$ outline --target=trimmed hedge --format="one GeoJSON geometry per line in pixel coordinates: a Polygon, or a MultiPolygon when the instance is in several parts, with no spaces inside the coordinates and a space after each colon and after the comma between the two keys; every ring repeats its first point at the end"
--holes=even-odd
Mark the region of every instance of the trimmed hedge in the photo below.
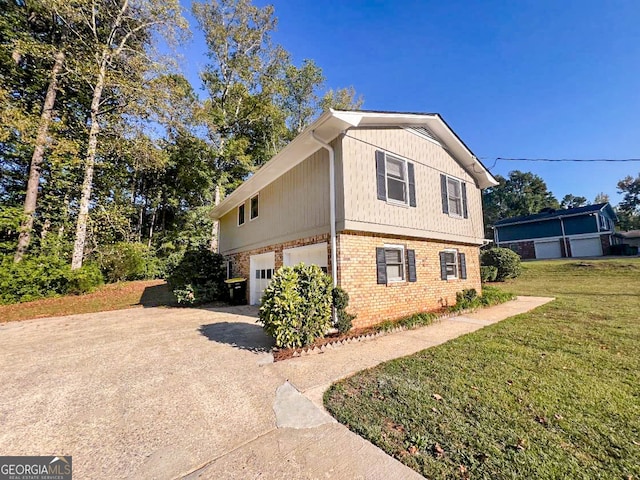
{"type": "Polygon", "coordinates": [[[207,248],[203,246],[193,249],[187,250],[181,260],[168,276],[167,281],[179,303],[191,305],[201,304],[218,300],[226,300],[228,296],[228,289],[225,284],[226,272],[224,257],[220,254],[212,252],[207,248]]]}
{"type": "Polygon", "coordinates": [[[518,254],[507,248],[496,247],[482,252],[481,257],[481,265],[486,266],[494,266],[497,270],[496,281],[503,281],[510,278],[515,278],[519,276],[521,272],[521,260],[518,254]]]}

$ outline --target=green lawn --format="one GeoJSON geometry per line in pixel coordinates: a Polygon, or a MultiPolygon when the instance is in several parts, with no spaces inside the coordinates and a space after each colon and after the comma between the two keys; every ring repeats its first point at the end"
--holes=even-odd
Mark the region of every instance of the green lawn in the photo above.
{"type": "Polygon", "coordinates": [[[431,349],[366,370],[336,384],[325,394],[325,406],[339,421],[428,478],[503,478],[592,479],[597,478],[640,479],[640,258],[613,260],[526,262],[522,277],[502,287],[521,295],[556,296],[557,300],[540,308],[431,349]]]}

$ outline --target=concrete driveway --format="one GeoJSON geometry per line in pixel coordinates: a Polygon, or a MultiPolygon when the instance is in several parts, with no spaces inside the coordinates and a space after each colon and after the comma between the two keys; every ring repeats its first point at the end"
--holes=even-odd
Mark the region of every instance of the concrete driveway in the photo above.
{"type": "Polygon", "coordinates": [[[270,340],[256,323],[256,310],[250,307],[214,309],[136,309],[0,324],[0,455],[73,455],[74,478],[267,478],[422,478],[331,419],[320,407],[322,392],[332,381],[385,360],[418,351],[549,301],[531,299],[494,314],[491,318],[456,317],[422,329],[394,334],[357,344],[346,345],[324,353],[270,364],[270,340]]]}

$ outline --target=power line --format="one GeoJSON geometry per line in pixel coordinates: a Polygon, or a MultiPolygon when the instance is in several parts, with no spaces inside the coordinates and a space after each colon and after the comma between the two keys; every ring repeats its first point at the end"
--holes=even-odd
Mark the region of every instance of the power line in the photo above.
{"type": "Polygon", "coordinates": [[[608,159],[604,158],[596,159],[572,159],[568,158],[562,159],[540,158],[516,158],[494,157],[479,157],[482,159],[495,159],[494,165],[499,161],[521,161],[544,162],[640,162],[640,158],[614,159],[608,159]]]}

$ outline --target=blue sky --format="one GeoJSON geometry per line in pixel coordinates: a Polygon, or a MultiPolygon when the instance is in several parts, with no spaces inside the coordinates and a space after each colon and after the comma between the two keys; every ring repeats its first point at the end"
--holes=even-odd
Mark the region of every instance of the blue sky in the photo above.
{"type": "MultiPolygon", "coordinates": [[[[311,58],[323,69],[329,87],[353,86],[365,99],[364,109],[440,113],[488,168],[493,165],[495,157],[516,158],[640,158],[640,3],[636,0],[441,1],[375,1],[353,0],[338,2],[306,0],[278,0],[271,2],[280,23],[273,39],[291,53],[296,64],[311,58]]],[[[546,163],[498,161],[492,173],[506,175],[512,170],[531,171],[541,176],[558,199],[567,193],[584,196],[592,201],[598,192],[608,193],[614,205],[621,198],[616,192],[616,182],[627,175],[638,176],[640,163],[546,163]]],[[[204,42],[193,21],[194,38],[185,51],[185,71],[195,86],[199,85],[196,72],[206,63],[204,42]]]]}

